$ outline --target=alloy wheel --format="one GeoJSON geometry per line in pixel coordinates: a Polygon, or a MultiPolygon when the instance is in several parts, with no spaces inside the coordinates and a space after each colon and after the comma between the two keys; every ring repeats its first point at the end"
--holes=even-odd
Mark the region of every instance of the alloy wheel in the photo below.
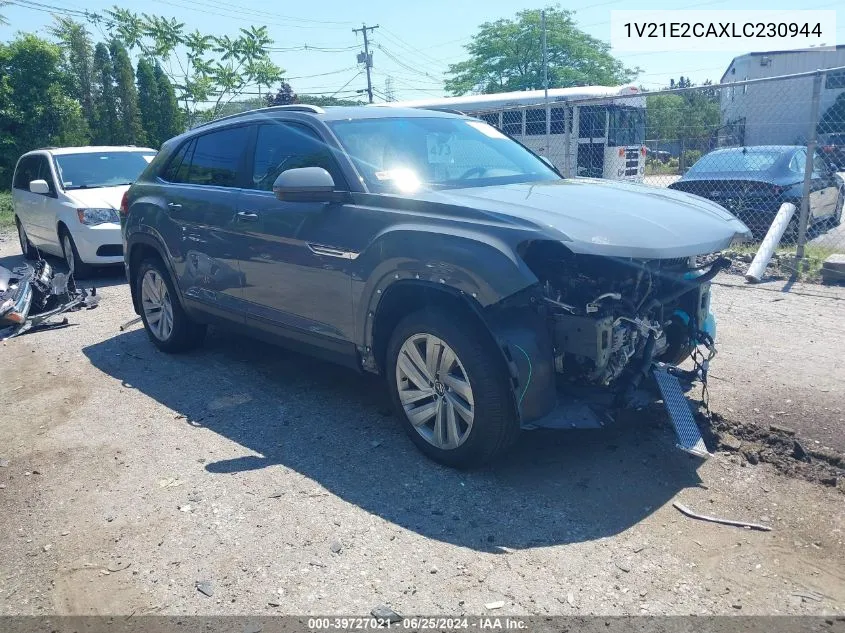
{"type": "Polygon", "coordinates": [[[142,307],[147,324],[152,334],[160,341],[165,341],[169,339],[173,330],[173,305],[165,281],[156,270],[147,270],[143,278],[141,289],[141,299],[142,307]]]}
{"type": "Polygon", "coordinates": [[[473,394],[469,379],[463,365],[452,348],[444,341],[432,334],[421,333],[410,336],[401,346],[396,365],[396,381],[400,401],[409,420],[415,429],[427,442],[440,449],[449,450],[457,448],[467,440],[472,429],[475,409],[473,394]]]}

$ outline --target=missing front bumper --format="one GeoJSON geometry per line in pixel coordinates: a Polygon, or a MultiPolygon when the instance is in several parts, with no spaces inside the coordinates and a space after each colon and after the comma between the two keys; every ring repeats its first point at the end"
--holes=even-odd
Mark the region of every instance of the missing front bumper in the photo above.
{"type": "Polygon", "coordinates": [[[685,395],[693,385],[688,380],[694,372],[679,372],[674,366],[654,362],[649,373],[654,381],[652,390],[644,387],[628,393],[623,403],[611,392],[596,387],[579,392],[570,392],[559,394],[561,400],[551,412],[541,418],[522,425],[523,430],[550,429],[566,430],[583,429],[600,429],[613,422],[620,411],[644,407],[661,400],[674,430],[678,448],[704,460],[710,456],[695,420],[693,412],[696,404],[685,395]]]}

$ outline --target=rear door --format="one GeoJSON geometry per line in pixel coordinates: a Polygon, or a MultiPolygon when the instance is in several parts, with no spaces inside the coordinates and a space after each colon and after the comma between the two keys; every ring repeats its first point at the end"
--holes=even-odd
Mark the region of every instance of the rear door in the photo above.
{"type": "Polygon", "coordinates": [[[353,318],[351,284],[348,268],[354,255],[349,246],[355,232],[350,224],[350,206],[338,203],[279,201],[272,192],[273,183],[281,172],[292,168],[318,166],[327,169],[332,175],[339,190],[346,190],[345,180],[327,145],[314,130],[302,123],[279,120],[256,126],[249,182],[240,199],[238,230],[249,247],[241,253],[240,267],[244,275],[244,297],[248,314],[255,326],[335,351],[345,351],[353,337],[353,318]]]}
{"type": "Polygon", "coordinates": [[[13,198],[14,212],[23,225],[26,232],[33,243],[37,243],[40,239],[40,233],[33,217],[34,212],[33,205],[36,194],[32,194],[29,189],[29,183],[36,179],[37,169],[36,155],[27,155],[19,159],[13,179],[13,198]]]}
{"type": "Polygon", "coordinates": [[[177,254],[177,278],[184,296],[199,303],[210,313],[232,320],[242,321],[242,295],[243,279],[238,266],[239,235],[237,231],[236,218],[244,175],[244,163],[250,127],[243,125],[211,131],[193,138],[178,150],[161,176],[171,184],[164,189],[168,218],[178,226],[181,252],[177,254]]]}
{"type": "Polygon", "coordinates": [[[22,158],[19,162],[14,181],[14,192],[15,210],[22,222],[30,240],[35,246],[42,248],[46,246],[52,251],[58,244],[55,222],[55,214],[52,214],[53,222],[49,219],[51,211],[55,208],[56,198],[56,187],[49,164],[48,157],[42,154],[32,154],[22,158]],[[46,180],[51,191],[47,194],[38,194],[30,192],[30,182],[40,179],[46,180]]]}

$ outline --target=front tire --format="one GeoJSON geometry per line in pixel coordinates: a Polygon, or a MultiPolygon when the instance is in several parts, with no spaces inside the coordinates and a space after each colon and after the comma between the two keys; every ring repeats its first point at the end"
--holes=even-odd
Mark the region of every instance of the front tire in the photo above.
{"type": "Polygon", "coordinates": [[[82,261],[72,237],[67,229],[63,228],[60,233],[61,244],[64,257],[70,273],[76,279],[84,279],[90,277],[93,271],[93,267],[82,261]]]}
{"type": "Polygon", "coordinates": [[[141,306],[141,315],[144,326],[151,341],[161,350],[170,353],[177,353],[194,349],[202,344],[207,329],[206,325],[195,322],[186,314],[179,302],[168,272],[161,260],[155,258],[145,260],[140,264],[135,280],[137,293],[141,306]]]}
{"type": "Polygon", "coordinates": [[[431,459],[451,467],[467,468],[481,465],[499,456],[514,443],[519,433],[519,425],[511,393],[511,387],[504,361],[493,343],[480,331],[477,324],[439,309],[424,309],[405,317],[395,328],[388,345],[386,369],[391,398],[404,429],[417,447],[431,459]]]}
{"type": "Polygon", "coordinates": [[[23,255],[26,260],[36,260],[38,257],[37,249],[31,243],[19,218],[15,218],[18,234],[20,247],[23,255]]]}

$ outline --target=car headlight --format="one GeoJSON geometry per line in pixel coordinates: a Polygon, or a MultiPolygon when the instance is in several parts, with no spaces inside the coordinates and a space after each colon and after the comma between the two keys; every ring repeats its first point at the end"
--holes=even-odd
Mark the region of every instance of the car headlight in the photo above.
{"type": "Polygon", "coordinates": [[[77,213],[80,223],[87,225],[96,225],[104,223],[119,223],[119,217],[117,213],[114,209],[98,208],[87,208],[83,209],[77,209],[77,213]]]}

